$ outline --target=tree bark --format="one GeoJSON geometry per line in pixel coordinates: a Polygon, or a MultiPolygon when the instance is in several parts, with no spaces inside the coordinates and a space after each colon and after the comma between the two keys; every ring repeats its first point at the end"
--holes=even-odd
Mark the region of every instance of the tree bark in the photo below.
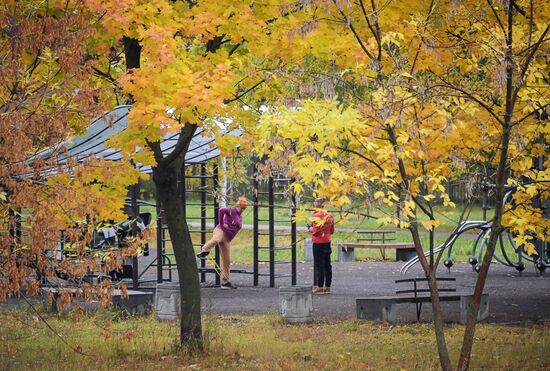
{"type": "MultiPolygon", "coordinates": [[[[180,294],[180,343],[185,346],[191,351],[203,351],[202,338],[200,285],[193,246],[185,216],[183,206],[178,197],[179,193],[177,179],[182,167],[189,145],[196,130],[195,125],[185,124],[181,131],[179,141],[171,154],[164,158],[161,151],[159,142],[149,143],[149,147],[153,150],[157,164],[153,169],[153,179],[155,183],[159,200],[167,222],[170,238],[174,251],[179,280],[180,294]]],[[[141,46],[138,39],[123,37],[127,72],[131,73],[131,69],[140,67],[141,46]]],[[[134,102],[131,96],[129,104],[134,102]]]]}
{"type": "MultiPolygon", "coordinates": [[[[187,124],[180,134],[183,147],[178,155],[169,162],[157,159],[157,166],[153,168],[153,180],[157,188],[157,193],[167,222],[170,238],[175,256],[180,288],[180,306],[181,310],[180,329],[180,342],[192,351],[202,351],[202,338],[200,285],[198,276],[194,250],[184,212],[183,206],[178,197],[178,184],[177,179],[187,151],[188,146],[195,131],[195,127],[187,124]]],[[[159,149],[158,145],[153,145],[157,154],[159,149]]]]}
{"type": "Polygon", "coordinates": [[[422,268],[428,281],[428,285],[430,292],[433,315],[433,322],[440,363],[442,370],[448,371],[452,369],[452,365],[449,354],[445,338],[440,300],[436,277],[436,267],[431,268],[425,256],[422,247],[418,230],[416,227],[416,219],[411,224],[410,230],[422,268]]]}

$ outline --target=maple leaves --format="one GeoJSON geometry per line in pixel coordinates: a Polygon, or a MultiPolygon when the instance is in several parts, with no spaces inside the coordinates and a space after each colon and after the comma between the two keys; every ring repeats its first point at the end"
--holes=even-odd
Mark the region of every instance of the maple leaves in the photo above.
{"type": "Polygon", "coordinates": [[[94,29],[90,15],[74,2],[60,1],[30,1],[5,2],[0,11],[0,26],[3,31],[0,35],[0,155],[0,273],[0,299],[5,299],[7,295],[18,295],[22,287],[30,294],[37,294],[38,277],[50,278],[60,272],[79,280],[90,270],[98,270],[99,261],[85,252],[98,219],[123,218],[122,211],[128,182],[136,182],[137,175],[128,164],[107,162],[92,158],[79,165],[78,158],[64,156],[65,148],[49,148],[71,135],[81,133],[95,115],[100,113],[109,96],[104,84],[94,76],[89,53],[89,41],[94,29]],[[62,230],[67,231],[65,243],[75,245],[75,254],[82,264],[76,265],[57,259],[62,230]],[[87,231],[68,232],[87,217],[90,222],[87,231]]]}

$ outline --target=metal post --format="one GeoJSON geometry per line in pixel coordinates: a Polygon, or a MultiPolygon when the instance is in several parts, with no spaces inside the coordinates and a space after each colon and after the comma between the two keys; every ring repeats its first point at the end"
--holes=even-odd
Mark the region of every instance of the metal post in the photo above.
{"type": "Polygon", "coordinates": [[[259,247],[259,237],[258,239],[259,225],[258,221],[259,217],[259,210],[258,206],[259,200],[259,193],[257,176],[255,173],[253,176],[253,285],[258,287],[259,275],[259,267],[258,263],[259,247]]]}
{"type": "MultiPolygon", "coordinates": [[[[219,182],[218,166],[219,165],[215,164],[213,170],[213,184],[214,196],[213,200],[214,204],[214,225],[217,225],[219,221],[218,218],[219,204],[217,196],[216,198],[219,182]]],[[[215,253],[215,258],[218,265],[219,267],[219,250],[216,246],[215,253]]],[[[215,279],[216,285],[220,285],[220,275],[216,273],[215,279]]]]}
{"type": "Polygon", "coordinates": [[[268,183],[269,211],[269,259],[270,281],[270,287],[275,287],[275,251],[274,220],[275,220],[274,213],[274,184],[273,177],[270,175],[268,183]]]}
{"type": "MultiPolygon", "coordinates": [[[[201,230],[200,235],[201,247],[206,243],[206,164],[201,162],[200,167],[200,176],[201,174],[200,183],[200,197],[201,203],[200,208],[201,212],[200,229],[201,230]]],[[[206,278],[206,273],[203,269],[201,272],[201,282],[205,282],[206,278]]],[[[201,261],[201,266],[204,266],[204,258],[201,261]]]]}
{"type": "MultiPolygon", "coordinates": [[[[291,219],[291,284],[296,286],[297,276],[297,261],[296,256],[297,234],[296,221],[295,217],[296,213],[296,198],[294,193],[292,190],[291,197],[291,214],[292,212],[291,219]]],[[[291,182],[294,182],[294,179],[291,179],[291,182]]]]}
{"type": "Polygon", "coordinates": [[[162,212],[161,206],[157,192],[156,199],[156,208],[157,218],[156,217],[157,228],[157,283],[163,283],[163,265],[164,261],[163,258],[164,246],[163,235],[162,212]]]}
{"type": "MultiPolygon", "coordinates": [[[[139,190],[139,180],[138,183],[131,186],[131,205],[134,221],[139,215],[139,206],[137,203],[137,198],[139,190]]],[[[138,278],[139,278],[138,273],[138,258],[136,254],[132,258],[132,267],[133,265],[132,274],[132,285],[134,290],[138,289],[139,285],[138,278]]],[[[136,223],[133,223],[132,229],[132,233],[135,237],[137,234],[137,228],[136,223]]]]}

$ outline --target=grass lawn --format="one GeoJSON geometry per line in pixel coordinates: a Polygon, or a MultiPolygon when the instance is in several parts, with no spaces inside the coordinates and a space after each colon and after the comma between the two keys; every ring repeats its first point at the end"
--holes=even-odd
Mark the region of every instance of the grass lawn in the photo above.
{"type": "MultiPolygon", "coordinates": [[[[367,212],[363,206],[351,207],[349,211],[345,212],[339,212],[332,210],[338,228],[377,229],[397,229],[392,225],[381,225],[376,219],[384,216],[395,215],[395,209],[385,206],[373,207],[368,214],[373,217],[366,217],[367,212]]],[[[438,205],[434,208],[437,219],[442,223],[436,230],[442,232],[450,232],[456,228],[462,212],[461,204],[452,209],[438,205]]],[[[275,209],[275,220],[290,220],[291,211],[286,204],[280,203],[275,209]]],[[[482,209],[478,206],[474,206],[469,214],[467,219],[474,220],[481,220],[483,215],[482,209]]],[[[192,205],[187,207],[187,216],[192,218],[199,217],[201,212],[200,206],[192,205]]],[[[243,224],[253,224],[253,209],[250,205],[243,214],[243,224]]],[[[260,208],[259,219],[268,219],[268,208],[260,208]]],[[[147,206],[141,208],[142,212],[151,212],[153,216],[157,215],[154,207],[147,206]]],[[[206,211],[206,215],[213,223],[213,207],[207,207],[206,211]]],[[[308,220],[297,220],[298,226],[305,226],[308,220]]],[[[420,222],[426,218],[419,216],[420,222]]],[[[198,202],[197,200],[188,201],[192,203],[198,202]]],[[[267,224],[267,222],[262,222],[259,224],[267,224]]],[[[312,208],[311,204],[306,207],[312,208]]]]}
{"type": "MultiPolygon", "coordinates": [[[[252,264],[253,258],[253,235],[252,230],[241,230],[231,244],[231,260],[234,263],[247,264],[252,264]]],[[[455,243],[452,252],[452,260],[459,262],[463,262],[467,261],[471,254],[474,241],[472,237],[464,236],[458,239],[455,243]]],[[[352,232],[337,232],[333,235],[332,248],[332,254],[331,259],[337,262],[337,244],[343,242],[353,242],[357,240],[357,234],[352,232]]],[[[355,254],[357,260],[382,260],[381,252],[377,249],[356,249],[355,254]]],[[[300,260],[304,258],[304,239],[309,238],[310,234],[306,232],[297,232],[297,259],[300,260]]],[[[289,247],[291,243],[290,237],[286,236],[276,237],[275,245],[281,247],[289,247]]],[[[395,242],[412,242],[410,235],[407,231],[406,233],[397,233],[395,242]]],[[[284,251],[276,251],[276,260],[290,260],[291,256],[290,251],[282,250],[284,251]]],[[[269,252],[266,248],[259,251],[259,260],[268,260],[269,252]]],[[[268,235],[262,235],[259,239],[260,246],[269,246],[269,239],[268,235]]],[[[434,240],[436,247],[445,242],[447,236],[436,236],[434,240]]],[[[393,249],[386,250],[387,259],[394,259],[395,253],[393,249]]],[[[421,238],[423,244],[427,250],[429,240],[428,235],[423,235],[421,238]]],[[[197,243],[201,241],[199,234],[191,236],[197,243]]],[[[507,243],[506,248],[507,253],[512,255],[511,248],[507,243]]],[[[167,247],[168,253],[172,251],[169,241],[167,247]]],[[[443,258],[446,259],[446,252],[443,258]]],[[[200,250],[197,246],[196,251],[200,250]]]]}
{"type": "MultiPolygon", "coordinates": [[[[176,347],[179,327],[177,322],[155,320],[153,316],[124,318],[113,312],[105,312],[89,316],[75,313],[60,317],[49,314],[43,314],[60,337],[53,334],[35,314],[25,311],[0,313],[0,370],[58,369],[68,370],[79,369],[101,370],[124,369],[197,369],[306,370],[408,369],[439,370],[434,334],[430,324],[387,325],[352,320],[340,322],[317,322],[301,325],[287,325],[275,315],[247,316],[228,316],[206,315],[203,319],[207,352],[201,356],[190,356],[176,347]],[[85,354],[74,353],[61,339],[85,354]]],[[[471,369],[521,369],[530,370],[550,368],[550,331],[544,326],[517,327],[500,325],[481,324],[477,327],[471,369]]],[[[450,324],[446,329],[446,336],[453,361],[456,362],[462,338],[463,326],[450,324]]]]}
{"type": "MultiPolygon", "coordinates": [[[[344,214],[334,213],[336,222],[336,232],[333,238],[333,260],[337,259],[337,251],[336,247],[339,242],[355,242],[358,237],[357,233],[337,231],[344,228],[359,229],[384,229],[395,230],[395,226],[381,226],[375,219],[353,214],[347,214],[344,218],[344,214]]],[[[252,263],[253,251],[253,235],[251,230],[242,230],[232,243],[232,261],[236,263],[252,263]]],[[[445,242],[448,233],[455,228],[460,217],[461,210],[438,207],[437,210],[443,224],[436,230],[440,232],[435,239],[435,247],[445,242]]],[[[452,257],[456,261],[467,261],[472,251],[473,239],[466,237],[462,237],[454,244],[452,257]]],[[[382,259],[379,250],[373,249],[356,249],[356,258],[360,260],[375,259],[382,259]]],[[[200,216],[200,206],[189,206],[187,210],[188,222],[199,222],[195,218],[200,216]]],[[[275,220],[290,220],[290,211],[286,208],[275,208],[275,220]]],[[[311,236],[305,232],[298,232],[298,250],[297,255],[299,260],[303,255],[303,240],[311,236]]],[[[243,224],[253,224],[253,212],[251,206],[243,213],[243,224]]],[[[403,231],[403,233],[396,233],[396,242],[412,242],[409,231],[403,231]]],[[[276,237],[275,245],[282,247],[290,246],[290,237],[276,237]]],[[[483,217],[481,208],[474,207],[469,218],[479,220],[483,217]]],[[[277,251],[277,259],[284,260],[290,259],[290,251],[277,251]]],[[[390,212],[389,208],[384,209],[372,209],[372,215],[383,216],[390,212]]],[[[260,247],[269,245],[268,236],[264,235],[260,237],[260,247]]],[[[425,232],[421,237],[426,250],[428,245],[428,237],[425,232]]],[[[260,260],[267,260],[268,251],[264,250],[260,252],[260,260]]],[[[260,219],[267,219],[267,209],[261,209],[260,219]]],[[[213,217],[213,209],[208,207],[206,213],[208,217],[213,217]]],[[[197,244],[200,240],[199,234],[191,234],[197,244]]],[[[298,226],[305,226],[307,221],[298,221],[298,226]]],[[[144,208],[144,210],[155,213],[154,208],[144,208]]],[[[289,223],[280,223],[281,226],[289,226],[289,223]]],[[[393,256],[393,251],[388,251],[388,256],[393,256]]],[[[169,241],[167,245],[169,253],[171,249],[169,241]]],[[[260,224],[267,224],[265,221],[260,224]]],[[[199,229],[195,227],[190,229],[199,229]]]]}

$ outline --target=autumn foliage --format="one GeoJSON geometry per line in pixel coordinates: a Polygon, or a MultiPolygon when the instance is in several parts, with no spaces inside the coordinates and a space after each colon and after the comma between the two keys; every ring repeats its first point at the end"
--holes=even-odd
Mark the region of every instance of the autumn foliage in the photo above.
{"type": "MultiPolygon", "coordinates": [[[[0,60],[0,162],[0,302],[10,295],[18,296],[20,292],[34,294],[38,291],[39,279],[48,280],[61,277],[77,283],[88,273],[115,268],[105,266],[101,268],[98,256],[89,252],[90,240],[96,224],[104,220],[126,218],[121,210],[129,183],[135,182],[137,178],[123,163],[111,163],[95,158],[81,159],[64,156],[65,147],[55,145],[71,135],[81,134],[88,123],[106,108],[110,93],[101,81],[94,77],[89,42],[95,31],[89,14],[82,12],[77,3],[68,2],[8,1],[0,7],[0,60]],[[64,234],[64,243],[73,250],[71,261],[60,260],[58,249],[62,230],[64,234]],[[127,172],[125,177],[117,178],[111,175],[116,172],[127,172]],[[41,151],[53,147],[53,152],[46,155],[41,151]]],[[[88,285],[81,295],[88,296],[93,292],[100,295],[110,292],[111,287],[88,285]]]]}

